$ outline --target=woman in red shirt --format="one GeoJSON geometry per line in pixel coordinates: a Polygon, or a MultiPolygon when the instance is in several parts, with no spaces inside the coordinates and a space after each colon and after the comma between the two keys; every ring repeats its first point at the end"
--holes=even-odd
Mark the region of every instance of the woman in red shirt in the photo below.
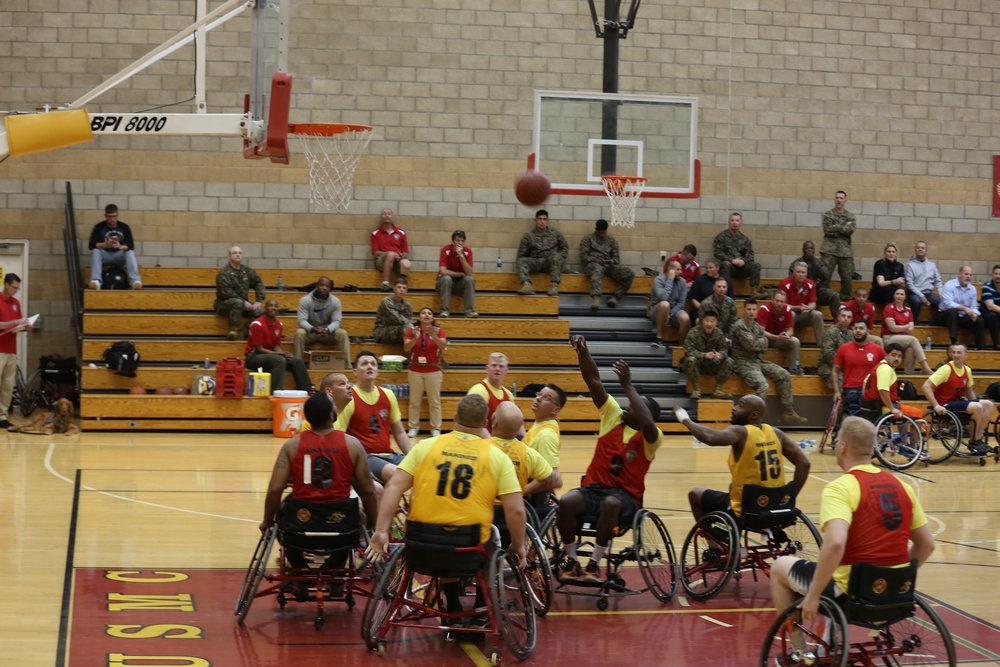
{"type": "Polygon", "coordinates": [[[404,351],[410,358],[408,371],[410,390],[408,425],[409,425],[408,438],[416,438],[419,432],[420,414],[424,394],[426,393],[429,405],[429,418],[432,436],[440,435],[442,421],[441,402],[442,369],[441,364],[441,354],[447,343],[446,333],[440,327],[436,326],[433,311],[429,308],[422,308],[419,313],[417,326],[406,331],[404,342],[404,351]]]}
{"type": "Polygon", "coordinates": [[[924,373],[930,375],[932,370],[927,362],[923,349],[918,339],[912,335],[914,330],[914,320],[912,311],[906,304],[906,289],[898,286],[893,293],[893,302],[886,305],[883,310],[882,319],[883,324],[881,334],[884,346],[894,343],[901,345],[904,349],[904,368],[906,374],[914,374],[915,363],[919,363],[924,373]]]}

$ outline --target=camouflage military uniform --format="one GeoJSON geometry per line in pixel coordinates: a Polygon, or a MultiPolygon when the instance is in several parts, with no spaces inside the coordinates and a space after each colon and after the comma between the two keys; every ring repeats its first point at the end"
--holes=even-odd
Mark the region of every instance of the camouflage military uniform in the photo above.
{"type": "Polygon", "coordinates": [[[579,247],[581,262],[584,266],[584,272],[590,277],[590,296],[600,296],[603,290],[602,277],[606,275],[618,284],[615,294],[618,298],[622,298],[628,290],[632,283],[635,275],[631,269],[620,264],[619,246],[615,239],[607,235],[600,239],[594,234],[589,234],[582,239],[579,247]],[[605,264],[600,264],[597,260],[604,260],[605,264]]]}
{"type": "Polygon", "coordinates": [[[534,229],[524,234],[520,243],[517,255],[516,264],[519,277],[522,283],[531,282],[531,274],[549,271],[552,285],[558,285],[561,281],[561,269],[568,255],[568,246],[565,238],[561,232],[552,228],[548,228],[543,232],[534,229]]]}
{"type": "Polygon", "coordinates": [[[789,372],[779,366],[763,358],[768,348],[768,340],[761,325],[755,322],[749,323],[742,317],[734,324],[730,337],[732,342],[733,370],[762,400],[766,400],[768,386],[766,378],[770,378],[775,384],[782,405],[786,411],[792,409],[792,390],[789,372]]]}
{"type": "MultiPolygon", "coordinates": [[[[214,303],[214,311],[220,315],[228,316],[230,332],[240,330],[241,319],[244,314],[244,303],[249,301],[249,290],[253,289],[256,296],[255,300],[262,303],[266,300],[265,284],[253,268],[243,265],[235,269],[228,262],[219,272],[217,276],[217,297],[214,303]]],[[[260,312],[246,312],[248,319],[252,319],[260,315],[260,312]]]]}
{"type": "Polygon", "coordinates": [[[413,327],[413,315],[412,306],[408,300],[397,301],[394,294],[385,297],[380,304],[376,313],[373,335],[375,341],[379,343],[402,343],[407,330],[413,327]]]}
{"type": "Polygon", "coordinates": [[[841,298],[845,300],[852,298],[853,291],[852,278],[855,268],[851,238],[856,228],[856,218],[850,211],[837,212],[835,208],[823,213],[822,220],[822,227],[824,236],[820,249],[820,256],[828,274],[832,279],[834,267],[838,269],[841,281],[841,298]]]}
{"type": "Polygon", "coordinates": [[[850,328],[843,330],[838,326],[834,325],[825,332],[818,362],[818,375],[821,377],[828,388],[833,389],[832,380],[832,368],[835,355],[840,346],[853,340],[853,334],[850,328]]]}
{"type": "Polygon", "coordinates": [[[724,335],[728,337],[733,326],[739,318],[736,305],[734,300],[728,296],[724,296],[721,303],[715,300],[714,294],[702,300],[696,316],[700,319],[706,310],[713,310],[718,316],[718,329],[722,331],[724,335]]]}
{"type": "Polygon", "coordinates": [[[789,266],[789,275],[793,275],[795,265],[804,262],[807,266],[807,278],[813,281],[817,287],[817,306],[827,306],[832,317],[836,319],[841,303],[839,294],[830,288],[830,273],[820,260],[809,262],[803,255],[792,262],[789,266]]]}
{"type": "Polygon", "coordinates": [[[754,262],[755,256],[751,240],[741,232],[734,234],[727,229],[716,235],[713,244],[714,257],[720,261],[720,274],[724,276],[747,277],[751,287],[755,292],[759,289],[761,267],[759,263],[754,262]],[[733,267],[732,260],[742,258],[746,263],[741,267],[733,267]]]}
{"type": "Polygon", "coordinates": [[[725,336],[718,326],[711,334],[707,334],[702,326],[698,326],[689,331],[684,342],[684,349],[685,355],[682,363],[682,367],[688,379],[693,384],[695,392],[700,390],[700,371],[715,375],[716,381],[716,391],[721,391],[731,372],[734,363],[727,353],[728,347],[725,336]],[[713,360],[706,359],[705,354],[716,350],[722,354],[721,359],[713,360]]]}

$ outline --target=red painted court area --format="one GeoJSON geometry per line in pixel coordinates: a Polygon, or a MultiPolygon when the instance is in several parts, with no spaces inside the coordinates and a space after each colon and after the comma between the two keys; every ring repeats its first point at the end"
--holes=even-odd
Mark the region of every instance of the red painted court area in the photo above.
{"type": "MultiPolygon", "coordinates": [[[[386,657],[380,658],[365,648],[359,633],[365,598],[350,612],[343,603],[328,603],[324,630],[314,630],[315,603],[291,603],[281,613],[273,596],[256,600],[241,628],[232,612],[245,572],[232,570],[114,570],[75,569],[68,662],[69,667],[125,666],[215,667],[237,665],[249,667],[306,664],[363,665],[406,664],[413,667],[488,664],[477,644],[449,644],[435,631],[392,631],[386,657]]],[[[597,611],[594,598],[556,595],[551,613],[538,621],[538,645],[526,665],[636,664],[692,667],[756,665],[762,640],[773,617],[767,580],[754,582],[750,576],[731,584],[710,603],[686,603],[680,596],[662,606],[649,594],[613,599],[607,611],[597,611]]],[[[936,607],[955,639],[959,662],[995,664],[1000,658],[1000,628],[941,604],[936,607]]],[[[502,656],[503,664],[518,664],[506,651],[502,656]]],[[[627,579],[639,579],[636,571],[628,571],[627,579]]]]}

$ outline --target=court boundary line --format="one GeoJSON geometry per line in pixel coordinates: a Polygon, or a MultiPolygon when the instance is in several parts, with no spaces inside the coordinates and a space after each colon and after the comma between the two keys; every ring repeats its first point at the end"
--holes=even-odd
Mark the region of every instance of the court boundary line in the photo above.
{"type": "Polygon", "coordinates": [[[71,605],[75,567],[75,546],[79,509],[81,471],[78,467],[75,472],[73,498],[68,536],[67,550],[60,615],[60,619],[56,651],[55,667],[64,667],[66,661],[67,641],[71,611],[71,605]]]}

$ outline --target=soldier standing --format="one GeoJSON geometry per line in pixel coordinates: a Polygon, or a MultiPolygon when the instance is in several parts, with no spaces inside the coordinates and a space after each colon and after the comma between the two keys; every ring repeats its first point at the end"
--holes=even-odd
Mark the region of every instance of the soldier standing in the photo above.
{"type": "Polygon", "coordinates": [[[235,340],[240,336],[241,318],[245,315],[252,320],[263,313],[262,301],[266,299],[266,291],[263,282],[255,270],[242,264],[243,252],[239,246],[232,246],[228,252],[229,262],[221,268],[217,276],[217,297],[213,306],[216,313],[228,317],[229,325],[228,340],[235,340]],[[252,287],[255,292],[256,302],[249,302],[249,291],[252,287]]]}
{"type": "Polygon", "coordinates": [[[561,269],[568,256],[568,245],[562,233],[548,227],[549,216],[547,210],[538,210],[535,216],[535,228],[524,234],[520,243],[516,260],[517,271],[522,285],[517,294],[530,295],[534,293],[531,277],[531,273],[550,272],[551,285],[547,295],[552,296],[558,295],[561,278],[561,269]]]}
{"type": "Polygon", "coordinates": [[[742,215],[737,212],[732,212],[729,217],[727,230],[720,232],[715,238],[713,244],[713,251],[715,256],[720,262],[720,271],[721,275],[747,278],[753,291],[752,298],[763,298],[763,293],[759,290],[761,266],[756,261],[751,239],[740,231],[742,224],[742,215]]]}
{"type": "Polygon", "coordinates": [[[737,321],[731,332],[732,350],[734,365],[733,370],[762,400],[766,400],[768,385],[765,377],[774,381],[783,409],[783,421],[788,424],[802,424],[809,420],[798,415],[793,409],[790,374],[780,366],[764,359],[764,355],[768,348],[768,341],[762,326],[756,322],[758,306],[754,297],[745,301],[743,318],[737,321]]]}
{"type": "Polygon", "coordinates": [[[616,240],[607,234],[608,222],[602,218],[596,221],[594,233],[583,238],[579,246],[581,261],[590,280],[591,310],[597,310],[599,306],[599,299],[602,292],[602,278],[606,275],[617,283],[618,287],[606,303],[610,307],[615,307],[620,299],[626,294],[634,278],[634,271],[620,264],[619,246],[616,240]]]}
{"type": "Polygon", "coordinates": [[[845,301],[852,298],[852,281],[855,269],[852,244],[852,236],[857,227],[855,215],[845,209],[847,197],[846,192],[840,190],[835,193],[835,207],[822,215],[822,227],[824,236],[820,249],[820,255],[827,273],[832,279],[834,267],[839,271],[841,281],[840,298],[845,301]]]}
{"type": "Polygon", "coordinates": [[[687,377],[694,387],[690,395],[693,400],[701,399],[700,382],[701,370],[715,375],[716,383],[711,396],[717,399],[728,399],[732,397],[722,389],[728,379],[734,363],[727,353],[728,345],[724,334],[718,327],[718,317],[714,310],[706,309],[701,314],[700,326],[693,328],[684,339],[684,357],[682,366],[687,377]]]}

